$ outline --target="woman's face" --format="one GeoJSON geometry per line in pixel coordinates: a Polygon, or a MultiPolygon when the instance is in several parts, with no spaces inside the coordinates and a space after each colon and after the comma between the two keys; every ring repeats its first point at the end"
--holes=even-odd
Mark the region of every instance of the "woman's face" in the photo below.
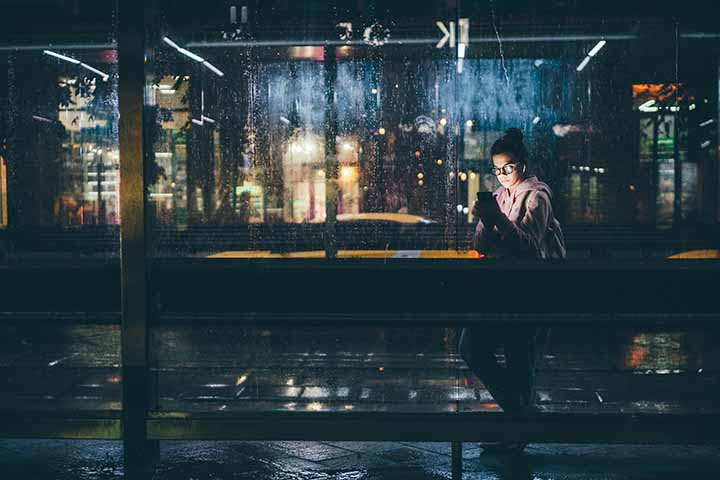
{"type": "MultiPolygon", "coordinates": [[[[523,165],[515,161],[511,156],[502,153],[493,156],[492,159],[493,166],[498,180],[503,187],[512,190],[524,180],[523,165]],[[501,170],[507,165],[513,165],[515,167],[511,173],[506,174],[501,170]]],[[[512,167],[506,167],[505,170],[506,170],[512,167]]]]}

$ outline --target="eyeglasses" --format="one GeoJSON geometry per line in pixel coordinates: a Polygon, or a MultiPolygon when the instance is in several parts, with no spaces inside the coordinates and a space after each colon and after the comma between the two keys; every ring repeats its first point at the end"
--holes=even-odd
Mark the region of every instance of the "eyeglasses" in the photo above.
{"type": "Polygon", "coordinates": [[[495,176],[499,176],[500,174],[505,175],[509,175],[513,173],[516,169],[518,165],[518,163],[510,163],[506,164],[501,167],[492,167],[492,171],[495,176]]]}

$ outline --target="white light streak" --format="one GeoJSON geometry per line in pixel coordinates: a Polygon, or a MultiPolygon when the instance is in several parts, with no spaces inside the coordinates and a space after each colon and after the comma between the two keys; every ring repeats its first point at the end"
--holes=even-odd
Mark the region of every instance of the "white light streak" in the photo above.
{"type": "Polygon", "coordinates": [[[703,127],[711,125],[713,122],[714,124],[714,119],[711,118],[699,124],[700,127],[703,127]]]}
{"type": "Polygon", "coordinates": [[[588,64],[590,60],[590,56],[586,56],[582,62],[580,63],[576,69],[577,72],[581,72],[588,64]]]}
{"type": "Polygon", "coordinates": [[[224,73],[216,67],[209,62],[204,60],[203,65],[219,76],[222,77],[224,76],[224,73]]]}
{"type": "Polygon", "coordinates": [[[647,112],[658,111],[658,107],[653,107],[654,104],[655,106],[655,100],[648,100],[639,106],[638,109],[642,112],[647,112]]]}
{"type": "Polygon", "coordinates": [[[47,118],[35,115],[34,115],[31,117],[35,120],[40,121],[46,123],[54,123],[53,121],[47,118]]]}
{"type": "Polygon", "coordinates": [[[204,58],[197,55],[184,48],[178,48],[177,51],[182,54],[200,63],[205,62],[204,58]]]}
{"type": "Polygon", "coordinates": [[[163,41],[167,44],[173,48],[178,52],[184,55],[193,60],[203,64],[207,68],[217,75],[223,77],[225,73],[218,68],[202,57],[180,46],[167,37],[163,37],[163,41]]]}
{"type": "Polygon", "coordinates": [[[82,63],[80,61],[48,50],[44,50],[43,53],[74,64],[78,64],[82,63]]]}
{"type": "Polygon", "coordinates": [[[109,75],[91,66],[81,62],[80,65],[84,68],[93,72],[101,76],[103,80],[103,81],[107,81],[109,79],[109,75]]]}
{"type": "Polygon", "coordinates": [[[588,54],[589,57],[593,57],[605,46],[607,42],[605,40],[601,40],[594,46],[588,54]]]}
{"type": "Polygon", "coordinates": [[[180,49],[180,48],[177,44],[167,37],[163,37],[163,41],[170,46],[175,49],[180,49]]]}
{"type": "Polygon", "coordinates": [[[73,64],[78,65],[101,76],[104,82],[109,79],[109,75],[91,66],[76,59],[63,55],[57,53],[49,50],[43,50],[44,55],[45,54],[59,59],[73,64]]]}

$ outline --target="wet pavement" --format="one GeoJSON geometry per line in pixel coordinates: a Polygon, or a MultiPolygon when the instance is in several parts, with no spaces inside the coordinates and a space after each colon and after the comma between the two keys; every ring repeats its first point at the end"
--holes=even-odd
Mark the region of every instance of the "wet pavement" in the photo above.
{"type": "MultiPolygon", "coordinates": [[[[161,457],[152,479],[159,480],[262,479],[285,480],[433,480],[450,478],[450,445],[445,443],[306,442],[162,442],[161,457]]],[[[720,468],[720,447],[601,445],[531,445],[524,455],[511,457],[483,454],[475,443],[464,447],[464,479],[485,480],[563,480],[596,479],[600,480],[661,479],[715,479],[720,468]]],[[[28,440],[18,441],[0,441],[0,478],[15,478],[68,480],[72,479],[97,480],[123,478],[121,442],[28,440]]]]}

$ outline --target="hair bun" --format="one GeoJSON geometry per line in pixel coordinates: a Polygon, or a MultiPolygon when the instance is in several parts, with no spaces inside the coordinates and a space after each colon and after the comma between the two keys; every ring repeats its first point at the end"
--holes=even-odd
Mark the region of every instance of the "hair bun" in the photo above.
{"type": "Polygon", "coordinates": [[[523,142],[524,136],[522,132],[519,128],[510,128],[505,131],[503,136],[510,141],[521,143],[523,142]]]}

